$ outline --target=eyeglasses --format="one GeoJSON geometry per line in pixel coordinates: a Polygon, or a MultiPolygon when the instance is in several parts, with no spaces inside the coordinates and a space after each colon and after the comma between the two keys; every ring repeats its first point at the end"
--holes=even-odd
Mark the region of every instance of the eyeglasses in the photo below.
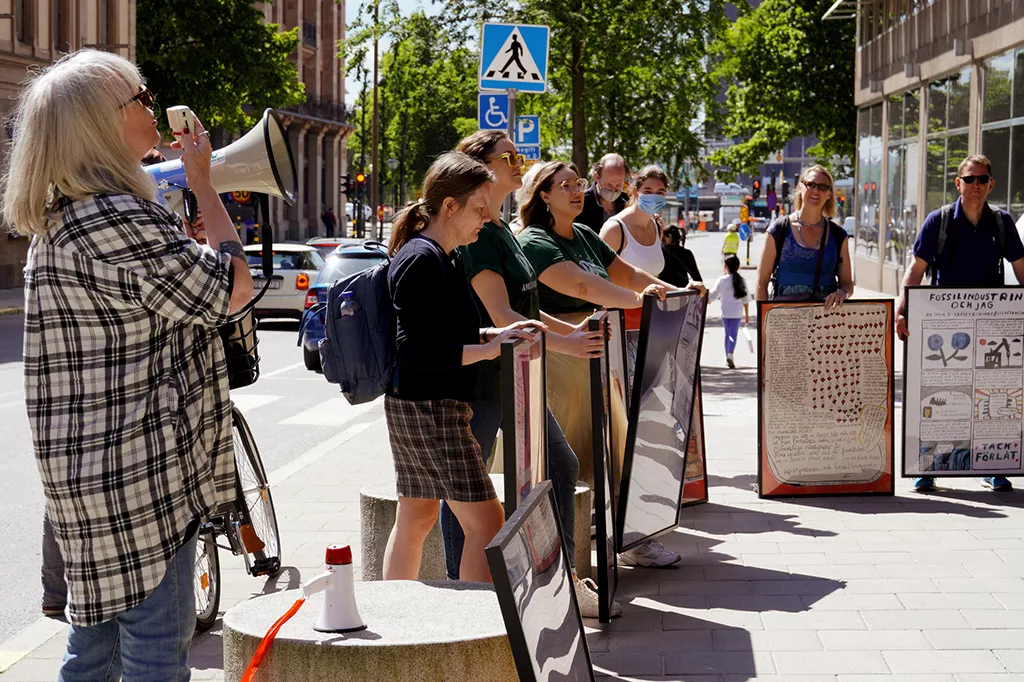
{"type": "Polygon", "coordinates": [[[510,168],[517,168],[525,166],[525,156],[522,154],[515,154],[511,152],[505,152],[492,158],[488,163],[492,162],[496,159],[504,159],[510,168]],[[513,163],[513,159],[515,159],[515,163],[513,163]]]}
{"type": "Polygon", "coordinates": [[[559,186],[562,191],[568,193],[584,192],[587,188],[588,184],[586,179],[581,178],[575,181],[563,181],[559,186]]]}
{"type": "Polygon", "coordinates": [[[121,110],[136,101],[142,103],[144,107],[152,109],[155,102],[155,95],[144,86],[140,85],[140,92],[121,105],[121,110]]]}
{"type": "Polygon", "coordinates": [[[803,183],[808,189],[816,189],[820,191],[825,192],[829,191],[832,189],[831,185],[824,183],[818,183],[810,182],[805,180],[803,183]]]}
{"type": "Polygon", "coordinates": [[[960,180],[964,183],[969,185],[974,183],[976,181],[981,184],[987,184],[991,179],[988,174],[974,176],[970,175],[960,177],[960,180]]]}

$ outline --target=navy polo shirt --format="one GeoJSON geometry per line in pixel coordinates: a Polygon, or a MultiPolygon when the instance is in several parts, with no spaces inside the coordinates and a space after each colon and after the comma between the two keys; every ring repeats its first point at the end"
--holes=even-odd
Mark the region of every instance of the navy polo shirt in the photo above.
{"type": "MultiPolygon", "coordinates": [[[[1011,263],[1024,257],[1024,248],[1011,217],[1006,212],[991,208],[986,204],[978,225],[972,225],[962,209],[959,197],[953,205],[953,212],[947,229],[946,240],[938,262],[935,284],[939,286],[1000,286],[1004,284],[998,269],[1000,259],[999,244],[995,230],[1002,229],[1006,232],[1003,257],[1011,263]]],[[[935,262],[938,238],[941,222],[940,209],[930,213],[925,220],[914,244],[914,255],[931,265],[935,262]]]]}

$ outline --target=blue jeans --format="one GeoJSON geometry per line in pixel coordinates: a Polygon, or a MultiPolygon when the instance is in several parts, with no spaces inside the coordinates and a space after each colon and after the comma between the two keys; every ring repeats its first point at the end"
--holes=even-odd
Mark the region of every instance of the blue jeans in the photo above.
{"type": "Polygon", "coordinates": [[[191,676],[188,655],[196,620],[193,585],[197,533],[193,532],[168,565],[166,574],[156,589],[135,607],[106,622],[88,627],[72,626],[68,634],[66,650],[57,682],[115,682],[121,678],[125,682],[188,682],[191,676]]]}
{"type": "Polygon", "coordinates": [[[41,579],[43,589],[42,604],[44,608],[53,608],[65,606],[67,601],[67,586],[64,575],[64,564],[49,517],[44,510],[43,523],[41,579]]]}
{"type": "MultiPolygon", "coordinates": [[[[564,542],[570,562],[574,562],[574,542],[575,512],[574,503],[575,487],[579,473],[579,462],[553,415],[549,409],[548,414],[548,468],[562,526],[564,542]]],[[[487,460],[494,447],[498,431],[502,424],[502,405],[500,401],[477,401],[471,404],[473,411],[470,427],[481,448],[482,457],[487,460]]],[[[462,528],[446,503],[442,502],[440,514],[441,529],[444,545],[447,575],[450,580],[458,580],[461,560],[465,537],[462,528]]]]}
{"type": "Polygon", "coordinates": [[[737,344],[738,334],[741,320],[738,318],[722,318],[722,321],[725,333],[725,350],[727,355],[733,353],[737,344]]]}

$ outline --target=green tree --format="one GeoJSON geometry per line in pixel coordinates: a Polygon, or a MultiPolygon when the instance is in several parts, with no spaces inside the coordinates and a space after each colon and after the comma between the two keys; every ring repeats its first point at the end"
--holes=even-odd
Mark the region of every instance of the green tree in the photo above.
{"type": "Polygon", "coordinates": [[[724,179],[737,172],[756,173],[767,156],[798,136],[816,136],[820,143],[809,152],[827,165],[833,155],[854,157],[856,141],[856,109],[853,99],[854,87],[855,25],[852,21],[820,20],[833,0],[766,0],[756,8],[749,9],[734,22],[711,49],[715,78],[727,84],[726,103],[709,101],[709,113],[715,130],[736,142],[710,155],[712,163],[732,170],[721,173],[724,179]]]}
{"type": "Polygon", "coordinates": [[[499,0],[446,0],[444,17],[468,36],[477,35],[481,21],[502,21],[549,25],[551,30],[548,94],[521,96],[519,113],[535,113],[541,115],[542,133],[557,157],[571,149],[571,160],[585,173],[594,158],[614,150],[635,165],[647,162],[661,162],[670,175],[680,178],[687,164],[698,159],[703,140],[702,108],[719,87],[707,74],[705,52],[727,25],[722,0],[665,0],[659,3],[635,0],[523,0],[514,7],[499,0]]]}
{"type": "MultiPolygon", "coordinates": [[[[266,107],[279,108],[304,102],[304,87],[298,80],[296,68],[289,58],[298,45],[298,29],[278,33],[278,24],[264,24],[262,13],[248,0],[211,0],[176,2],[169,0],[137,0],[137,61],[144,76],[163,106],[188,105],[208,128],[220,126],[230,129],[246,129],[254,123],[254,117],[245,113],[243,106],[259,116],[266,107]]],[[[161,124],[166,132],[166,121],[161,116],[161,124]]]]}
{"type": "MultiPolygon", "coordinates": [[[[386,166],[387,158],[405,158],[405,181],[409,186],[418,187],[430,165],[437,156],[453,148],[462,137],[476,129],[477,57],[448,30],[445,23],[420,11],[402,18],[395,3],[382,3],[377,35],[388,38],[390,45],[381,56],[379,92],[381,146],[380,171],[389,185],[400,181],[398,169],[392,174],[386,166]]],[[[360,11],[343,50],[347,63],[361,63],[374,35],[372,16],[373,3],[369,1],[360,11]]],[[[367,142],[366,164],[370,161],[369,139],[371,135],[373,98],[371,81],[364,100],[361,93],[357,101],[353,122],[356,128],[349,146],[351,160],[358,160],[365,135],[367,142]],[[362,126],[364,108],[366,112],[366,130],[362,126]]]]}

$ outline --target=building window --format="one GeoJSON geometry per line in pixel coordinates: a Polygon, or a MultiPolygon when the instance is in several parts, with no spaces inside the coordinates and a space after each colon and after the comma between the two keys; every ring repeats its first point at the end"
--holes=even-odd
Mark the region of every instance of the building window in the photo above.
{"type": "Polygon", "coordinates": [[[927,155],[926,162],[926,194],[924,214],[929,213],[954,200],[956,196],[954,181],[959,164],[968,154],[968,130],[967,125],[969,113],[970,69],[966,69],[959,74],[929,83],[927,91],[928,120],[926,134],[927,155]]]}
{"type": "Polygon", "coordinates": [[[886,222],[885,261],[901,269],[906,266],[917,231],[919,208],[918,204],[919,184],[921,176],[919,128],[920,96],[918,90],[911,90],[889,100],[889,134],[887,160],[888,178],[887,182],[888,214],[886,222]]]}
{"type": "Polygon", "coordinates": [[[52,7],[52,38],[53,42],[52,49],[56,52],[61,52],[66,53],[70,51],[70,39],[69,35],[70,21],[70,13],[69,0],[53,0],[52,7]]]}
{"type": "Polygon", "coordinates": [[[1001,55],[986,61],[984,66],[981,150],[990,160],[996,185],[989,197],[990,205],[1007,210],[1016,221],[1024,212],[1024,49],[1001,55]]]}
{"type": "Polygon", "coordinates": [[[31,44],[34,42],[35,34],[35,0],[17,0],[16,7],[17,40],[22,43],[31,44]]]}
{"type": "Polygon", "coordinates": [[[857,252],[866,256],[876,256],[878,251],[878,216],[881,176],[882,148],[882,107],[881,104],[859,110],[858,121],[858,157],[857,214],[857,231],[856,248],[857,252]]]}
{"type": "Polygon", "coordinates": [[[117,15],[117,4],[116,0],[100,0],[99,5],[98,28],[99,32],[98,39],[98,44],[105,49],[109,46],[118,44],[117,15]]]}

